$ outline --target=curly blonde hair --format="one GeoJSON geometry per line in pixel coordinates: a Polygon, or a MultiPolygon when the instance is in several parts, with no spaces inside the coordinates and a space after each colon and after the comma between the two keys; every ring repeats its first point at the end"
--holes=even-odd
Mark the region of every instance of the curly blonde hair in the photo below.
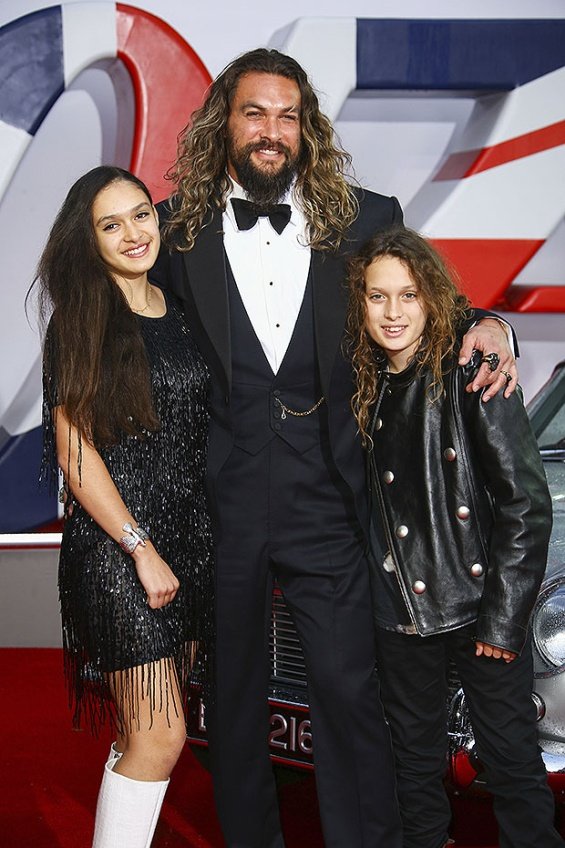
{"type": "Polygon", "coordinates": [[[318,99],[304,69],[292,58],[275,50],[261,48],[243,54],[226,67],[211,85],[203,106],[194,112],[189,123],[179,135],[177,160],[167,173],[166,177],[177,185],[170,199],[171,215],[163,231],[164,239],[180,250],[190,251],[201,228],[210,223],[214,207],[223,209],[230,184],[227,169],[227,124],[233,99],[241,76],[251,73],[261,73],[286,77],[298,85],[301,97],[301,122],[302,150],[299,158],[296,189],[308,223],[309,244],[313,249],[332,250],[338,247],[346,231],[358,214],[358,200],[352,187],[345,178],[351,167],[351,156],[336,145],[333,128],[330,121],[320,110],[318,99]]]}
{"type": "Polygon", "coordinates": [[[349,262],[348,282],[350,294],[347,321],[347,345],[355,373],[356,389],[352,399],[352,407],[364,445],[369,441],[370,409],[377,399],[379,375],[387,363],[386,353],[372,339],[365,327],[367,314],[365,283],[365,271],[370,264],[382,257],[395,257],[405,265],[414,282],[427,314],[425,328],[417,354],[418,370],[429,369],[432,375],[430,388],[433,392],[431,402],[443,392],[443,378],[449,366],[446,359],[456,348],[459,328],[467,316],[470,305],[465,295],[460,292],[455,282],[456,276],[429,242],[417,233],[407,228],[395,228],[375,234],[349,262]]]}

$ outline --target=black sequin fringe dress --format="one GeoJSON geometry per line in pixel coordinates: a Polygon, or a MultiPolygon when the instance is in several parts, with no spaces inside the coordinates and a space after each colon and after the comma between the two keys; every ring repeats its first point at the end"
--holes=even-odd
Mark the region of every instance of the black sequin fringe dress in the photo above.
{"type": "MultiPolygon", "coordinates": [[[[150,367],[154,406],[162,428],[141,438],[125,435],[118,444],[98,450],[128,509],[141,527],[147,530],[157,550],[177,576],[181,586],[173,602],[155,611],[146,604],[146,594],[136,574],[134,562],[75,501],[64,526],[59,565],[59,584],[66,674],[75,727],[86,724],[96,733],[108,719],[121,731],[124,726],[109,697],[110,687],[119,685],[125,702],[123,721],[136,726],[139,691],[151,710],[161,710],[171,674],[179,680],[183,703],[174,708],[187,710],[191,675],[197,658],[202,668],[209,658],[213,634],[213,574],[211,532],[206,506],[205,479],[208,420],[207,404],[208,372],[176,305],[170,302],[164,318],[138,317],[150,367]],[[163,659],[164,676],[156,676],[154,663],[163,659]]],[[[54,438],[49,400],[57,393],[47,368],[44,379],[45,463],[54,469],[54,438]]]]}

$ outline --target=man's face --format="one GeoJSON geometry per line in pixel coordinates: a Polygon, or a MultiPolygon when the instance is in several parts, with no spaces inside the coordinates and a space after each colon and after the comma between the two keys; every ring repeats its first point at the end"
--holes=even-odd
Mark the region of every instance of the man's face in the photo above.
{"type": "Polygon", "coordinates": [[[240,78],[233,99],[227,125],[228,173],[247,191],[253,201],[261,205],[278,202],[286,193],[295,175],[301,150],[300,93],[298,86],[294,81],[281,76],[257,72],[251,72],[240,78]]]}

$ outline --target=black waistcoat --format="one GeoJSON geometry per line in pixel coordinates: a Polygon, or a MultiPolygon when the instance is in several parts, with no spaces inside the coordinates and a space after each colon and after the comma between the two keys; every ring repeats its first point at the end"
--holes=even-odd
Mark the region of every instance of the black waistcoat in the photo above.
{"type": "Polygon", "coordinates": [[[277,374],[274,374],[249,319],[228,262],[227,269],[232,359],[232,380],[231,409],[234,425],[235,445],[254,455],[274,438],[281,438],[302,454],[320,442],[323,417],[322,408],[304,416],[295,416],[282,410],[281,401],[287,408],[300,412],[310,410],[321,397],[315,348],[311,279],[309,275],[303,300],[289,346],[277,374]]]}

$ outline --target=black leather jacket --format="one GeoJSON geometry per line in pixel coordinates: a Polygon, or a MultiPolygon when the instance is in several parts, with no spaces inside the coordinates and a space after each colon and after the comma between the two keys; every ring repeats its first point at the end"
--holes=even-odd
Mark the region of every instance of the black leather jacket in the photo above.
{"type": "Polygon", "coordinates": [[[369,456],[372,507],[381,511],[389,549],[405,603],[419,635],[439,634],[476,621],[475,638],[518,653],[524,644],[529,617],[544,573],[552,519],[551,501],[539,452],[519,392],[506,399],[500,393],[485,404],[481,399],[482,392],[470,394],[463,391],[477,363],[464,367],[455,366],[445,380],[445,394],[431,404],[429,397],[430,373],[417,374],[414,364],[400,374],[383,374],[373,421],[373,448],[369,456]]]}

